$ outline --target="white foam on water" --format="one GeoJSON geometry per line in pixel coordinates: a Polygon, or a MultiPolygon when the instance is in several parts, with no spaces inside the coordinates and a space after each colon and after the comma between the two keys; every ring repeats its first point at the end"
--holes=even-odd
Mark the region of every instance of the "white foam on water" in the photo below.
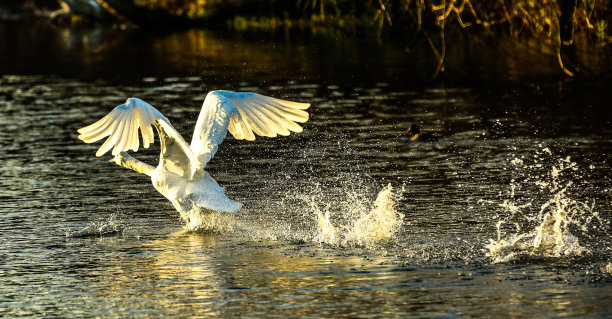
{"type": "MultiPolygon", "coordinates": [[[[589,249],[581,245],[578,235],[587,235],[594,224],[603,224],[596,210],[594,201],[587,203],[573,199],[570,191],[574,186],[574,182],[564,179],[564,172],[570,170],[577,171],[577,165],[568,157],[556,161],[545,175],[524,179],[528,181],[533,180],[535,185],[540,189],[539,193],[533,194],[520,205],[515,195],[515,188],[523,185],[516,185],[514,179],[510,186],[510,199],[506,200],[500,205],[506,212],[506,216],[499,219],[496,224],[497,237],[489,239],[489,243],[485,246],[487,255],[495,262],[505,262],[521,256],[552,258],[566,256],[579,256],[590,253],[589,249]],[[535,203],[541,198],[548,199],[537,208],[535,203]]],[[[536,160],[528,166],[524,166],[524,160],[515,159],[510,162],[518,168],[542,169],[546,168],[536,156],[536,160]]],[[[553,153],[546,147],[543,151],[550,157],[553,153]]]]}
{"type": "Polygon", "coordinates": [[[249,211],[248,208],[236,214],[232,213],[226,213],[203,209],[194,209],[189,211],[181,216],[184,222],[183,231],[202,233],[213,233],[253,240],[291,240],[302,239],[299,230],[294,229],[291,224],[276,219],[269,214],[279,213],[274,205],[261,210],[249,211]],[[265,211],[267,209],[273,210],[274,212],[265,211]],[[252,214],[257,214],[254,219],[252,214]]]}
{"type": "Polygon", "coordinates": [[[229,213],[225,213],[209,210],[203,210],[198,208],[194,208],[187,213],[186,216],[182,216],[185,223],[185,229],[194,232],[229,232],[233,230],[236,224],[236,220],[234,215],[229,213]]]}

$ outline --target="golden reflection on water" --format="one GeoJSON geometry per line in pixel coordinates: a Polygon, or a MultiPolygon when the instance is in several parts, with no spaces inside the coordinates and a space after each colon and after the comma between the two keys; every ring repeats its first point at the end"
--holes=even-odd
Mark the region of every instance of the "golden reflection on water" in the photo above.
{"type": "Polygon", "coordinates": [[[154,54],[159,61],[170,60],[171,68],[186,70],[191,74],[206,75],[212,73],[219,74],[220,69],[224,70],[220,74],[234,75],[236,78],[248,81],[252,75],[257,74],[257,81],[263,81],[270,78],[275,78],[282,74],[305,69],[308,63],[307,53],[303,46],[284,43],[242,41],[230,38],[224,38],[216,35],[212,32],[200,29],[191,29],[186,31],[173,33],[163,37],[155,38],[152,45],[154,54]]]}
{"type": "Polygon", "coordinates": [[[100,291],[106,302],[112,304],[112,308],[119,310],[130,309],[134,311],[152,312],[168,314],[175,314],[187,312],[210,316],[219,315],[217,300],[223,299],[219,291],[222,285],[216,273],[216,266],[207,253],[202,252],[205,248],[215,243],[215,236],[202,235],[180,232],[167,237],[155,240],[147,243],[138,251],[125,254],[110,261],[104,268],[109,270],[104,276],[104,281],[108,282],[108,287],[100,291]]]}
{"type": "Polygon", "coordinates": [[[180,231],[167,237],[144,243],[142,247],[109,261],[102,279],[97,279],[108,284],[96,292],[102,296],[107,308],[122,311],[127,310],[153,314],[199,316],[260,316],[273,313],[294,317],[332,315],[358,316],[369,313],[407,315],[413,312],[435,312],[442,303],[461,314],[461,309],[470,308],[472,315],[481,309],[481,315],[489,315],[492,307],[509,314],[519,316],[525,315],[520,305],[533,303],[540,304],[541,313],[553,313],[561,316],[589,312],[582,300],[574,297],[580,292],[570,287],[551,284],[544,285],[538,280],[514,282],[512,278],[518,276],[543,276],[545,272],[526,275],[506,273],[476,274],[453,269],[440,269],[436,270],[414,269],[401,270],[389,262],[394,259],[378,252],[373,252],[367,256],[348,253],[340,254],[317,245],[298,245],[282,242],[256,241],[247,245],[216,235],[180,231]]]}
{"type": "MultiPolygon", "coordinates": [[[[347,311],[336,307],[357,298],[371,282],[384,282],[397,277],[402,273],[363,271],[364,266],[384,263],[385,257],[365,259],[358,256],[315,256],[317,248],[305,247],[303,251],[288,251],[285,243],[269,242],[241,247],[226,247],[220,249],[217,236],[181,231],[168,237],[149,242],[134,252],[128,252],[104,265],[103,281],[108,283],[107,287],[98,291],[114,309],[137,309],[150,312],[193,314],[212,316],[227,314],[233,315],[239,309],[255,314],[265,308],[273,308],[293,316],[312,314],[312,310],[323,305],[340,312],[347,311]]],[[[383,289],[377,292],[377,303],[388,298],[393,301],[397,291],[383,289]]],[[[362,301],[361,309],[369,301],[362,301]]]]}

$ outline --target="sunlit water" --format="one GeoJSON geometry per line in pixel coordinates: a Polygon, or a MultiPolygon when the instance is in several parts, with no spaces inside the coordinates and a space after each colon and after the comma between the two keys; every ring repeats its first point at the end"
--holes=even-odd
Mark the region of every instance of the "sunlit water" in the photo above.
{"type": "MultiPolygon", "coordinates": [[[[137,81],[117,86],[112,79],[82,81],[64,77],[7,75],[0,77],[0,299],[0,316],[97,317],[113,316],[332,317],[489,317],[500,313],[515,317],[604,317],[612,315],[611,173],[612,129],[600,118],[610,114],[610,110],[585,110],[569,104],[556,113],[532,100],[538,98],[518,90],[507,96],[467,87],[410,88],[391,81],[318,82],[278,76],[270,85],[252,80],[219,82],[208,76],[157,77],[146,73],[137,81]],[[207,168],[232,198],[245,204],[239,214],[202,214],[186,226],[170,203],[154,190],[148,178],[93,156],[97,147],[78,141],[76,129],[96,120],[130,96],[141,97],[162,111],[189,141],[205,92],[214,89],[248,90],[282,98],[312,102],[311,117],[302,134],[250,142],[227,139],[207,168]],[[405,131],[412,122],[441,137],[438,143],[409,143],[405,131]]],[[[149,150],[140,150],[135,156],[155,165],[159,153],[156,144],[149,150]]]]}

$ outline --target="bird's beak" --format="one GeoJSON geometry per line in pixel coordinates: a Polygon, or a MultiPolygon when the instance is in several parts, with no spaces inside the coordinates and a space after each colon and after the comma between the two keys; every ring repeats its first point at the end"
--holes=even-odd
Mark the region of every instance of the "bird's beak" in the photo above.
{"type": "Polygon", "coordinates": [[[112,163],[120,164],[122,157],[121,153],[120,153],[116,155],[107,162],[112,163]]]}

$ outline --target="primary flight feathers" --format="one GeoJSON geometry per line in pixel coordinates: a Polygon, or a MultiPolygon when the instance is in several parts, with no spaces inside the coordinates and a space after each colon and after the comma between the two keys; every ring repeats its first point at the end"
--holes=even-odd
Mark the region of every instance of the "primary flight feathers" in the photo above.
{"type": "Polygon", "coordinates": [[[150,144],[154,142],[153,130],[152,126],[157,118],[169,122],[157,109],[142,100],[134,98],[129,98],[126,103],[118,106],[100,120],[90,125],[78,130],[80,139],[87,143],[97,142],[107,136],[110,136],[96,152],[96,156],[101,156],[113,148],[112,154],[116,156],[119,152],[130,150],[137,151],[139,147],[138,129],[142,130],[141,131],[144,147],[148,148],[150,144]]]}
{"type": "MultiPolygon", "coordinates": [[[[305,111],[311,104],[281,100],[254,93],[246,93],[227,91],[212,91],[206,97],[195,129],[190,149],[204,164],[210,160],[225,137],[228,130],[236,139],[254,140],[256,135],[271,137],[279,135],[288,135],[292,132],[301,132],[303,128],[295,122],[307,122],[309,114],[305,111]]],[[[181,144],[186,143],[174,129],[167,118],[151,105],[137,98],[128,98],[126,103],[118,106],[107,115],[93,124],[78,130],[80,139],[87,143],[92,143],[100,140],[108,136],[108,138],[98,150],[95,155],[100,157],[112,148],[112,154],[116,155],[127,150],[137,151],[139,147],[139,141],[138,130],[140,129],[144,147],[148,148],[154,141],[152,125],[156,125],[177,140],[181,144]]]]}
{"type": "Polygon", "coordinates": [[[261,136],[274,137],[278,135],[288,136],[290,131],[297,132],[302,132],[302,128],[294,122],[307,122],[309,114],[303,110],[308,108],[311,104],[281,100],[253,93],[235,93],[228,96],[226,95],[233,103],[238,112],[231,116],[228,128],[230,133],[237,139],[255,140],[254,133],[261,136]]]}

